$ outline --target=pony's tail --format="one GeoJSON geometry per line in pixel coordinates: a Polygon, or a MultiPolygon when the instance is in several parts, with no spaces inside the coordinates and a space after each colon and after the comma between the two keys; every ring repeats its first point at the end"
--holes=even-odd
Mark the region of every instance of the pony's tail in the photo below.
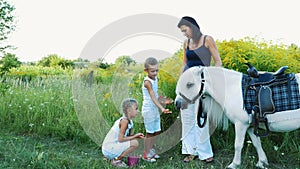
{"type": "Polygon", "coordinates": [[[207,112],[210,125],[214,126],[218,128],[222,128],[223,130],[227,130],[228,128],[228,119],[224,112],[224,110],[221,105],[217,103],[213,98],[209,96],[205,96],[205,97],[206,98],[202,99],[203,109],[204,112],[207,112]]]}

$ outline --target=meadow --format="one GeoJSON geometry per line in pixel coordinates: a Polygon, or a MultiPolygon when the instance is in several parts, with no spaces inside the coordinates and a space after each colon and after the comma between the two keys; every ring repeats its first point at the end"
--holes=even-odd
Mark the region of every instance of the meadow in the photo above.
{"type": "MultiPolygon", "coordinates": [[[[142,103],[141,85],[144,74],[141,63],[134,65],[114,65],[104,70],[92,66],[87,69],[61,70],[56,71],[40,68],[39,72],[49,72],[45,74],[35,73],[29,81],[26,77],[28,72],[37,68],[33,66],[14,70],[7,76],[1,79],[0,92],[0,168],[26,168],[30,169],[67,168],[71,169],[80,168],[113,168],[101,154],[101,144],[106,134],[116,119],[120,117],[120,102],[127,97],[132,97],[142,103]]],[[[164,169],[185,168],[191,169],[195,168],[212,169],[225,168],[232,160],[234,153],[234,132],[232,124],[226,132],[218,129],[212,134],[211,139],[215,156],[214,162],[210,164],[197,160],[187,164],[182,162],[185,155],[181,155],[181,148],[180,139],[181,133],[180,114],[171,104],[168,108],[172,110],[172,115],[161,115],[163,133],[158,139],[156,147],[162,158],[152,165],[140,160],[138,168],[145,168],[149,169],[160,168],[164,169]]],[[[247,69],[243,64],[244,60],[259,61],[254,57],[263,55],[271,59],[282,55],[296,59],[289,62],[285,59],[281,59],[283,65],[289,63],[290,71],[297,71],[299,64],[299,48],[296,53],[292,53],[290,48],[284,51],[280,46],[276,48],[270,45],[273,50],[269,51],[269,46],[255,51],[251,46],[253,41],[241,41],[233,42],[229,41],[218,44],[221,56],[225,67],[235,69],[243,72],[247,69]],[[236,42],[241,48],[236,48],[236,42]],[[244,53],[238,55],[234,53],[244,53]]],[[[277,169],[287,168],[292,169],[300,169],[300,130],[287,133],[272,133],[267,137],[261,138],[264,149],[269,159],[270,168],[277,169]]],[[[175,83],[178,78],[182,60],[182,51],[179,50],[174,56],[160,62],[160,70],[159,74],[160,82],[159,94],[175,99],[175,83]]],[[[248,136],[247,135],[242,154],[242,169],[254,168],[257,161],[257,154],[248,136]]],[[[134,121],[135,132],[145,132],[143,127],[141,113],[134,121]]],[[[263,68],[271,71],[279,66],[278,62],[270,64],[264,62],[267,66],[263,68]]],[[[143,142],[139,142],[140,146],[135,155],[142,155],[143,142]]],[[[254,62],[255,66],[262,65],[254,62]]]]}

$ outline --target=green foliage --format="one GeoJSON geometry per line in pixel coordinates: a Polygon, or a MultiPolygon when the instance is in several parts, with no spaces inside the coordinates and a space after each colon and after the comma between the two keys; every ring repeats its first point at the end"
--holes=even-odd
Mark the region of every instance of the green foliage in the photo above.
{"type": "Polygon", "coordinates": [[[8,84],[4,83],[1,82],[0,85],[0,94],[2,95],[6,94],[8,90],[10,87],[8,84]]]}
{"type": "Polygon", "coordinates": [[[42,58],[37,64],[38,66],[51,67],[60,67],[64,69],[68,68],[72,68],[74,67],[74,63],[70,60],[66,59],[64,59],[61,57],[60,57],[56,54],[51,54],[46,57],[42,58]]]}
{"type": "Polygon", "coordinates": [[[6,74],[7,76],[7,77],[19,79],[25,79],[25,77],[29,80],[33,79],[36,77],[48,77],[62,75],[69,75],[72,73],[70,69],[64,70],[63,68],[59,67],[48,67],[36,66],[32,66],[22,65],[21,67],[15,68],[10,69],[10,72],[6,74]]]}
{"type": "Polygon", "coordinates": [[[299,72],[298,68],[300,65],[299,59],[300,57],[300,50],[297,46],[293,45],[289,46],[282,44],[272,44],[272,42],[268,42],[264,41],[260,42],[256,39],[247,37],[246,38],[237,40],[233,40],[227,41],[225,40],[221,42],[217,42],[218,49],[223,63],[223,66],[229,69],[233,69],[241,72],[246,73],[247,67],[244,63],[249,62],[258,69],[256,70],[263,71],[274,72],[282,66],[287,66],[289,67],[287,72],[299,72]]]}
{"type": "Polygon", "coordinates": [[[16,26],[15,25],[15,17],[13,13],[15,9],[15,7],[10,4],[9,4],[7,0],[0,0],[0,53],[4,53],[4,50],[11,46],[3,46],[2,42],[7,39],[9,34],[13,31],[14,31],[16,26]]]}
{"type": "Polygon", "coordinates": [[[136,64],[136,61],[134,60],[129,56],[121,56],[117,58],[115,62],[115,64],[120,66],[121,65],[125,66],[134,65],[136,64]]]}
{"type": "Polygon", "coordinates": [[[1,58],[0,63],[0,75],[2,76],[4,74],[9,72],[11,68],[15,68],[20,67],[21,63],[18,59],[18,58],[13,54],[8,53],[6,54],[1,58]]]}
{"type": "Polygon", "coordinates": [[[40,78],[33,79],[31,82],[24,82],[18,79],[5,79],[4,83],[9,86],[5,95],[0,96],[0,122],[1,128],[5,128],[10,131],[15,131],[21,133],[33,133],[41,135],[59,136],[64,139],[76,138],[87,139],[76,116],[73,105],[71,89],[71,80],[67,77],[59,76],[61,77],[49,77],[44,79],[40,78]]]}
{"type": "Polygon", "coordinates": [[[110,64],[101,62],[101,63],[98,64],[98,67],[102,69],[106,69],[110,67],[111,65],[110,64]]]}
{"type": "Polygon", "coordinates": [[[113,76],[116,71],[116,66],[109,66],[111,67],[107,67],[106,69],[101,68],[97,69],[97,72],[95,74],[96,81],[99,82],[106,84],[108,84],[112,83],[113,76]]]}
{"type": "Polygon", "coordinates": [[[78,58],[72,61],[77,62],[84,62],[88,63],[90,61],[88,59],[78,58]]]}

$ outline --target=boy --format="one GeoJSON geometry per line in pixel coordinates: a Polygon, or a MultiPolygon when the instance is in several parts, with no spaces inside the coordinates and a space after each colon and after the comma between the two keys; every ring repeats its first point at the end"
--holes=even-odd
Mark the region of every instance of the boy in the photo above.
{"type": "MultiPolygon", "coordinates": [[[[166,109],[162,106],[158,100],[158,80],[157,76],[158,72],[158,62],[155,58],[151,57],[150,57],[146,59],[144,66],[144,70],[147,74],[147,75],[144,79],[142,87],[143,97],[142,114],[146,131],[146,137],[144,140],[144,152],[143,159],[146,161],[150,162],[154,162],[157,160],[154,158],[159,158],[159,155],[156,154],[154,149],[153,148],[156,136],[160,134],[161,129],[160,122],[160,115],[158,109],[162,111],[164,113],[172,113],[167,109],[166,109]]],[[[168,102],[165,104],[169,104],[172,102],[168,102]]]]}

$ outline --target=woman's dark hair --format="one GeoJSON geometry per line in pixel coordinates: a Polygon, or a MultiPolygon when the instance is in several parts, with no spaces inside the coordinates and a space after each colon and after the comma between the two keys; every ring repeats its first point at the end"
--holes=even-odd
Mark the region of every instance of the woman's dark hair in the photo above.
{"type": "Polygon", "coordinates": [[[179,28],[183,25],[190,27],[192,31],[192,38],[194,42],[198,43],[200,39],[201,35],[202,37],[202,31],[201,33],[200,28],[199,26],[194,18],[187,16],[183,16],[185,17],[182,17],[177,26],[179,28]]]}

